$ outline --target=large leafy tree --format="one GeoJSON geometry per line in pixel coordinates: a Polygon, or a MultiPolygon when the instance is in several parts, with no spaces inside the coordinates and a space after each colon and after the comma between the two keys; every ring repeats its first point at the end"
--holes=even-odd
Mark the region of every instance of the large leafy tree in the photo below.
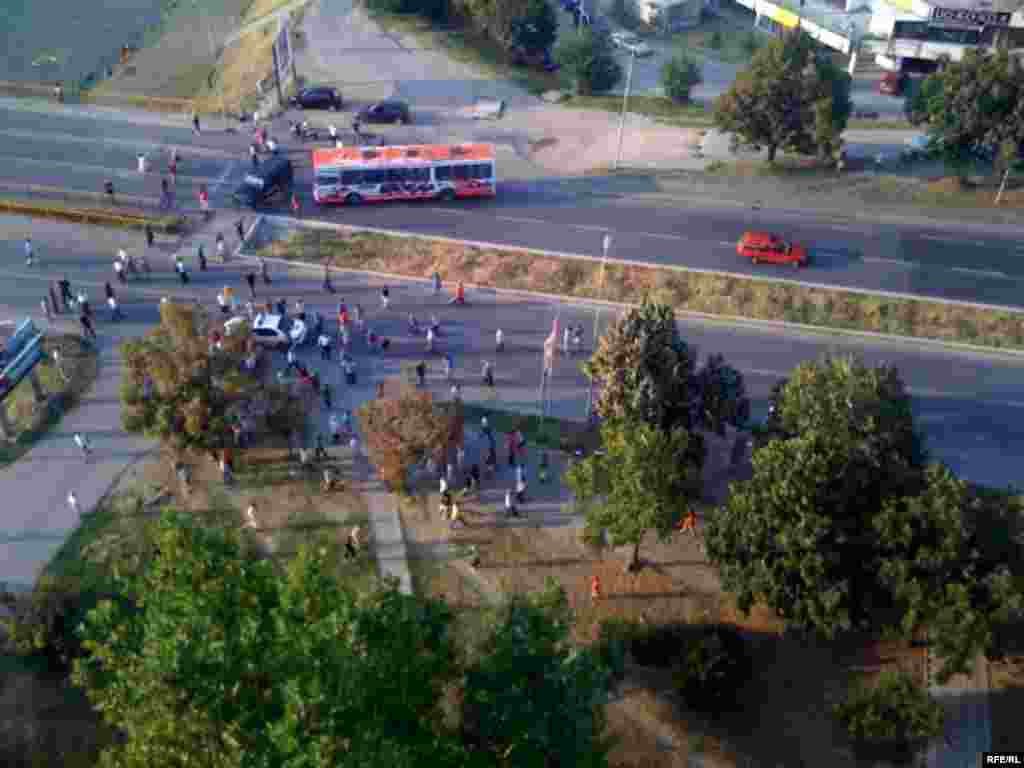
{"type": "Polygon", "coordinates": [[[642,422],[614,421],[602,426],[603,454],[592,455],[571,468],[566,477],[567,483],[585,509],[586,533],[590,542],[602,541],[606,530],[612,546],[633,545],[630,569],[640,568],[639,550],[644,534],[653,530],[663,539],[671,535],[675,525],[685,514],[689,502],[697,497],[700,491],[700,472],[703,460],[703,443],[681,427],[663,430],[642,422]]]}
{"type": "Polygon", "coordinates": [[[698,399],[697,409],[698,419],[702,426],[724,436],[726,424],[741,427],[748,422],[750,414],[750,403],[746,393],[745,382],[741,372],[727,363],[721,354],[709,355],[705,364],[695,375],[695,387],[698,399]]]}
{"type": "Polygon", "coordinates": [[[1010,163],[1018,157],[1024,137],[1024,73],[1013,58],[1005,51],[990,53],[980,50],[968,50],[960,62],[947,61],[939,71],[929,76],[921,85],[907,93],[906,112],[911,123],[924,127],[937,154],[962,175],[974,159],[980,157],[997,158],[1010,163]]]}
{"type": "Polygon", "coordinates": [[[693,380],[696,362],[694,350],[680,337],[674,313],[669,305],[645,300],[639,308],[631,308],[600,338],[596,351],[584,367],[585,372],[600,388],[596,404],[597,413],[604,419],[646,423],[664,429],[678,427],[691,428],[695,399],[693,380]]]}
{"type": "Polygon", "coordinates": [[[271,561],[247,559],[235,535],[198,527],[187,518],[169,513],[160,521],[150,568],[119,585],[135,604],[105,602],[90,613],[81,630],[88,656],[76,662],[74,677],[104,718],[124,734],[124,740],[109,748],[104,766],[378,766],[465,765],[464,752],[445,725],[437,702],[458,671],[449,632],[451,617],[444,604],[401,595],[392,586],[361,594],[335,580],[328,557],[320,551],[304,551],[288,565],[283,578],[271,561]]]}
{"type": "Polygon", "coordinates": [[[463,425],[462,409],[458,403],[448,407],[443,407],[435,403],[430,393],[409,387],[395,385],[381,397],[367,402],[358,410],[358,418],[366,436],[369,459],[376,465],[381,478],[393,489],[406,489],[410,470],[430,457],[440,463],[461,440],[463,425]]]}
{"type": "Polygon", "coordinates": [[[583,27],[562,37],[555,48],[554,59],[568,76],[572,78],[577,94],[587,95],[609,91],[622,79],[623,73],[622,68],[616,60],[610,43],[606,35],[594,32],[591,27],[583,27]]]}
{"type": "Polygon", "coordinates": [[[547,51],[555,42],[557,35],[558,21],[554,5],[546,0],[526,0],[522,13],[511,21],[509,35],[510,44],[532,54],[547,51]]]}
{"type": "MultiPolygon", "coordinates": [[[[160,304],[160,324],[140,339],[127,342],[122,346],[126,369],[122,382],[123,419],[126,430],[157,438],[178,450],[213,451],[228,438],[231,415],[239,405],[256,397],[260,392],[259,382],[241,372],[247,335],[244,331],[225,336],[220,350],[212,349],[208,336],[213,324],[201,308],[191,305],[168,302],[160,304]]],[[[278,398],[276,388],[272,385],[274,403],[288,403],[288,397],[278,398]]]]}
{"type": "Polygon", "coordinates": [[[849,77],[829,60],[816,55],[813,40],[803,32],[795,32],[770,42],[756,53],[748,69],[740,73],[734,83],[715,103],[714,118],[719,128],[732,134],[738,142],[754,147],[767,149],[769,162],[773,162],[779,149],[805,154],[833,155],[839,147],[839,138],[845,129],[851,110],[849,77]]]}
{"type": "Polygon", "coordinates": [[[578,766],[582,768],[600,768],[607,765],[608,745],[604,736],[604,708],[611,679],[610,671],[593,649],[577,649],[570,639],[572,620],[565,591],[555,582],[550,580],[543,591],[529,596],[516,596],[500,607],[479,655],[466,669],[462,701],[463,727],[466,743],[487,757],[491,765],[525,768],[549,768],[553,766],[578,766]]]}
{"type": "Polygon", "coordinates": [[[948,628],[937,648],[946,661],[945,672],[966,668],[976,652],[992,647],[993,628],[1019,610],[1012,579],[1005,567],[1015,557],[978,545],[975,520],[980,519],[965,488],[942,467],[928,467],[905,389],[896,371],[889,367],[868,368],[852,358],[802,364],[776,394],[774,422],[779,436],[754,452],[752,479],[734,485],[727,504],[710,519],[705,531],[708,555],[744,611],[760,600],[771,607],[791,626],[830,637],[849,630],[911,632],[924,625],[948,628]]]}

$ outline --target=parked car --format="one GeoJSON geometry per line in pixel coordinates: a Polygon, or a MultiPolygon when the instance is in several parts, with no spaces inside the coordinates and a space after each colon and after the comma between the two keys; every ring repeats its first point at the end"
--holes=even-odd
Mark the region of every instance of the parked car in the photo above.
{"type": "Polygon", "coordinates": [[[241,183],[233,193],[233,197],[239,204],[254,207],[265,203],[277,195],[284,195],[291,187],[293,179],[293,166],[290,159],[280,156],[273,156],[248,172],[241,183]]]}
{"type": "MultiPolygon", "coordinates": [[[[278,348],[288,347],[290,343],[289,338],[282,328],[282,316],[274,314],[257,314],[252,324],[250,331],[252,337],[255,342],[262,345],[278,348]]],[[[236,316],[226,321],[224,325],[226,335],[232,335],[249,320],[242,316],[236,316]]]]}
{"type": "Polygon", "coordinates": [[[610,37],[611,41],[614,46],[642,58],[648,56],[653,55],[654,51],[636,35],[626,32],[615,32],[610,37]]]}
{"type": "Polygon", "coordinates": [[[364,108],[358,112],[358,117],[361,122],[370,123],[384,123],[407,124],[411,123],[411,114],[408,106],[405,102],[397,100],[385,100],[364,108]]]}
{"type": "Polygon", "coordinates": [[[805,267],[808,263],[808,251],[802,246],[791,243],[772,233],[749,231],[744,233],[737,245],[737,253],[743,257],[750,258],[753,264],[766,263],[789,264],[796,268],[805,267]]]}
{"type": "Polygon", "coordinates": [[[904,72],[885,72],[878,82],[878,92],[884,95],[901,96],[904,92],[909,82],[909,78],[904,72]]]}
{"type": "Polygon", "coordinates": [[[336,88],[325,86],[315,86],[302,89],[290,99],[290,104],[299,109],[328,109],[334,111],[342,108],[342,95],[336,88]]]}

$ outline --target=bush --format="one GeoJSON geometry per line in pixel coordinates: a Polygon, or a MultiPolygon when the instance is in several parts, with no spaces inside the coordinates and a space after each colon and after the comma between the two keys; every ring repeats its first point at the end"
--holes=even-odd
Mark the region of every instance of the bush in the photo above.
{"type": "Polygon", "coordinates": [[[905,672],[885,671],[873,688],[861,686],[853,690],[842,703],[835,707],[834,715],[847,732],[853,744],[855,754],[864,759],[896,759],[906,763],[929,742],[943,732],[944,714],[940,704],[936,701],[905,672]]]}
{"type": "Polygon", "coordinates": [[[734,627],[719,625],[700,628],[700,634],[687,643],[685,651],[673,673],[673,680],[687,704],[698,711],[718,713],[735,707],[739,690],[750,679],[752,672],[752,661],[742,636],[734,627]]]}
{"type": "Polygon", "coordinates": [[[589,28],[583,28],[563,37],[558,44],[553,57],[568,77],[573,81],[577,94],[584,95],[605,92],[613,88],[621,79],[623,74],[622,69],[614,57],[608,38],[602,34],[596,34],[589,28]]]}
{"type": "Polygon", "coordinates": [[[689,101],[692,89],[703,80],[699,65],[686,55],[679,53],[663,65],[661,73],[661,83],[665,90],[666,96],[676,103],[685,103],[689,101]]]}

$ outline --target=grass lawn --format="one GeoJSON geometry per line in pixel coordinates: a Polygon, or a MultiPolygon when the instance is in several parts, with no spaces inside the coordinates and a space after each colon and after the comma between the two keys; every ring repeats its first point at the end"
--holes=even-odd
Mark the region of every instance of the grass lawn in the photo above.
{"type": "MultiPolygon", "coordinates": [[[[629,112],[654,118],[669,123],[683,125],[712,125],[711,111],[703,104],[694,102],[681,104],[663,96],[643,95],[630,95],[627,107],[629,112]]],[[[623,97],[614,95],[599,95],[585,96],[573,95],[559,103],[567,107],[608,111],[617,113],[621,111],[623,104],[623,97]]]]}
{"type": "Polygon", "coordinates": [[[542,417],[535,414],[522,414],[490,408],[477,404],[464,404],[463,411],[466,424],[472,428],[478,428],[482,417],[486,416],[491,427],[498,433],[506,433],[521,429],[529,444],[555,450],[572,452],[581,447],[588,453],[600,444],[599,432],[582,422],[542,417]]]}
{"type": "Polygon", "coordinates": [[[702,21],[698,26],[672,34],[670,40],[677,49],[682,50],[700,59],[710,59],[736,64],[744,64],[750,61],[758,49],[769,39],[765,33],[752,29],[750,20],[738,13],[723,9],[719,15],[702,21]]]}
{"type": "Polygon", "coordinates": [[[93,385],[99,370],[98,356],[96,350],[75,336],[58,335],[44,337],[43,344],[45,357],[35,368],[41,385],[49,397],[45,404],[37,405],[29,378],[23,379],[0,407],[5,407],[16,437],[11,443],[0,442],[0,466],[11,464],[29,450],[40,438],[61,421],[65,414],[74,408],[93,385]],[[66,380],[53,362],[52,353],[56,349],[60,354],[66,380]]]}

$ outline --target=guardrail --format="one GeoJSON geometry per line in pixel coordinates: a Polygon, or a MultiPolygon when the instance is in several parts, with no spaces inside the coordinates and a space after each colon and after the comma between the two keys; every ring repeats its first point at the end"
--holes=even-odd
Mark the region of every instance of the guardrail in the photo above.
{"type": "Polygon", "coordinates": [[[58,200],[65,203],[75,203],[88,202],[100,205],[109,210],[117,210],[132,215],[131,208],[138,208],[138,215],[151,216],[155,214],[170,215],[174,212],[161,209],[159,198],[148,196],[120,194],[115,195],[116,206],[109,206],[109,197],[104,193],[85,190],[77,190],[61,187],[15,182],[0,180],[0,190],[28,197],[40,197],[51,200],[58,200]]]}
{"type": "Polygon", "coordinates": [[[180,232],[188,226],[189,220],[186,215],[179,213],[167,213],[162,215],[140,211],[93,207],[77,207],[66,201],[50,204],[44,201],[34,201],[5,198],[0,198],[0,211],[31,216],[44,216],[91,224],[109,225],[130,228],[141,228],[148,224],[161,231],[168,233],[180,232]]]}
{"type": "MultiPolygon", "coordinates": [[[[223,112],[222,106],[217,99],[192,99],[148,96],[144,94],[110,90],[99,85],[87,87],[76,84],[64,84],[62,94],[62,103],[136,108],[168,115],[178,114],[189,120],[193,114],[221,116],[223,112]]],[[[0,94],[24,98],[43,98],[58,104],[55,87],[56,81],[47,83],[0,80],[0,94]]],[[[228,115],[237,117],[237,111],[228,115]]]]}

